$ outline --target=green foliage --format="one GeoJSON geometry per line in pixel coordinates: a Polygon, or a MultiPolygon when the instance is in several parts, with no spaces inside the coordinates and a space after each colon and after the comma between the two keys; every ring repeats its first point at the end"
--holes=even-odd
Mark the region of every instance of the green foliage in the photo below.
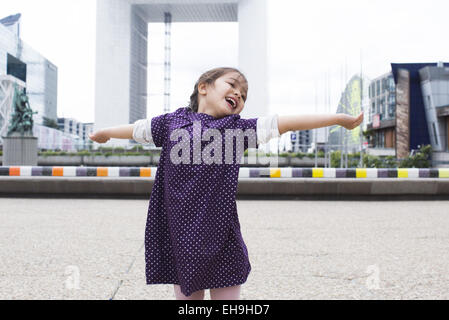
{"type": "Polygon", "coordinates": [[[105,153],[111,152],[113,151],[113,147],[99,147],[98,150],[98,152],[105,153]]]}
{"type": "Polygon", "coordinates": [[[386,156],[384,159],[384,163],[386,168],[397,168],[397,161],[395,157],[393,156],[386,156]]]}
{"type": "MultiPolygon", "coordinates": [[[[336,168],[344,167],[345,166],[341,166],[341,152],[342,151],[338,150],[337,151],[331,152],[331,167],[336,168]]],[[[358,152],[353,154],[348,154],[348,168],[357,168],[359,165],[360,157],[360,153],[358,152]]],[[[344,162],[344,157],[343,160],[344,162]]]]}
{"type": "Polygon", "coordinates": [[[410,156],[406,159],[402,159],[399,163],[399,167],[402,168],[429,168],[430,166],[430,159],[432,151],[432,149],[431,145],[424,145],[426,146],[421,146],[420,150],[412,156],[410,156]]]}
{"type": "Polygon", "coordinates": [[[134,146],[134,147],[129,150],[135,152],[142,151],[143,151],[143,146],[141,145],[138,145],[134,146]]]}
{"type": "MultiPolygon", "coordinates": [[[[315,153],[307,153],[306,152],[305,157],[314,158],[315,158],[315,153]]],[[[323,158],[324,156],[324,152],[317,152],[317,157],[320,157],[321,154],[323,158]]]]}
{"type": "Polygon", "coordinates": [[[125,152],[124,155],[127,156],[138,156],[143,154],[140,152],[125,152]]]}
{"type": "MultiPolygon", "coordinates": [[[[397,160],[394,156],[375,156],[363,154],[363,166],[367,168],[429,168],[431,164],[430,159],[432,151],[431,145],[427,145],[421,147],[417,153],[404,159],[397,160]]],[[[135,146],[132,150],[135,152],[126,152],[122,147],[114,148],[103,148],[99,151],[92,153],[87,150],[83,150],[76,153],[72,152],[67,152],[59,150],[38,152],[38,155],[46,157],[51,156],[105,156],[107,157],[117,155],[118,151],[120,152],[120,156],[148,156],[160,154],[160,151],[144,151],[141,146],[135,146]]],[[[359,166],[360,153],[358,152],[353,154],[348,154],[348,168],[355,168],[359,166]]],[[[280,157],[295,157],[301,159],[305,157],[315,158],[315,153],[287,153],[285,152],[278,155],[280,157]]],[[[341,151],[335,151],[331,153],[331,166],[335,168],[340,168],[341,151]]],[[[268,157],[275,156],[275,154],[259,152],[259,157],[265,156],[268,157]]],[[[318,157],[323,158],[324,156],[324,151],[318,152],[318,157]]],[[[244,156],[248,156],[248,150],[245,149],[244,156]]],[[[0,151],[0,155],[2,155],[2,151],[0,151]]]]}
{"type": "MultiPolygon", "coordinates": [[[[83,150],[81,151],[76,152],[54,151],[42,151],[37,153],[39,154],[37,155],[46,157],[49,156],[103,156],[107,157],[114,156],[151,156],[152,154],[152,153],[148,151],[144,152],[123,152],[120,154],[118,154],[114,152],[90,152],[87,150],[83,150]]],[[[158,155],[160,153],[155,153],[153,154],[158,155]]],[[[3,151],[0,151],[0,156],[2,152],[3,151]]]]}
{"type": "Polygon", "coordinates": [[[115,147],[114,149],[114,153],[123,153],[125,152],[125,148],[121,147],[115,147]]]}
{"type": "Polygon", "coordinates": [[[340,167],[340,165],[341,151],[339,150],[336,151],[331,153],[331,166],[332,168],[336,168],[340,167]]]}
{"type": "Polygon", "coordinates": [[[430,159],[432,151],[431,145],[427,145],[421,147],[419,151],[412,156],[408,156],[407,158],[398,160],[393,156],[379,157],[365,154],[363,157],[363,164],[368,168],[429,168],[431,164],[430,159]]]}

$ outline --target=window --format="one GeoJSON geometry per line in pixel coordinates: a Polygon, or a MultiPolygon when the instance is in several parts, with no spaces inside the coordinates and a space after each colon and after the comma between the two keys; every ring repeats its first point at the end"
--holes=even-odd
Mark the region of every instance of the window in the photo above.
{"type": "Polygon", "coordinates": [[[385,114],[385,98],[381,98],[380,105],[381,103],[381,114],[385,114]]]}
{"type": "Polygon", "coordinates": [[[438,140],[435,124],[435,122],[432,123],[432,124],[434,136],[435,144],[438,145],[438,140]]]}
{"type": "Polygon", "coordinates": [[[27,65],[18,59],[9,54],[7,54],[7,74],[15,77],[19,79],[24,82],[26,82],[27,76],[27,65]]]}
{"type": "Polygon", "coordinates": [[[391,75],[388,79],[389,85],[389,90],[390,92],[394,92],[395,90],[395,85],[394,80],[392,76],[391,75]]]}
{"type": "Polygon", "coordinates": [[[379,95],[380,93],[380,80],[377,80],[376,83],[376,94],[379,95]]]}

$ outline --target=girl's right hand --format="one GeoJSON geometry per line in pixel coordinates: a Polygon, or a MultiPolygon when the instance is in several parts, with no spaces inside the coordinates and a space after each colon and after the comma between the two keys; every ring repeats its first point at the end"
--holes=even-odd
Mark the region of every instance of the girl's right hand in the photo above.
{"type": "Polygon", "coordinates": [[[339,125],[349,130],[351,130],[359,126],[363,121],[363,119],[364,115],[362,111],[357,117],[354,117],[350,115],[346,114],[343,113],[339,114],[340,117],[339,121],[339,125]]]}
{"type": "Polygon", "coordinates": [[[111,139],[110,138],[108,134],[104,130],[100,130],[89,134],[89,138],[93,141],[97,142],[98,143],[104,143],[111,139]]]}

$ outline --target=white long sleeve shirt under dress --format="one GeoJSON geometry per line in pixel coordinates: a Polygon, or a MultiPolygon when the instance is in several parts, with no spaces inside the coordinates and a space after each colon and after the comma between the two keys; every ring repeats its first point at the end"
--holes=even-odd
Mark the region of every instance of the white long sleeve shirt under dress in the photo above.
{"type": "MultiPolygon", "coordinates": [[[[280,136],[278,128],[278,116],[279,115],[275,114],[270,116],[260,117],[257,120],[257,129],[256,131],[258,143],[261,144],[269,142],[273,138],[277,138],[280,136]]],[[[153,142],[151,132],[151,119],[142,119],[134,122],[133,139],[137,142],[141,144],[150,144],[153,142]]]]}

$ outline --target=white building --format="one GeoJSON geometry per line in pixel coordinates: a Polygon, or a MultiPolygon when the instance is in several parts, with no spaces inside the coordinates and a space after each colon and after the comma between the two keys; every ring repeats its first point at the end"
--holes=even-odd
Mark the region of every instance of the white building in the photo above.
{"type": "MultiPolygon", "coordinates": [[[[26,84],[26,93],[29,98],[30,107],[38,113],[33,116],[33,120],[35,124],[44,124],[44,117],[57,121],[57,67],[39,53],[23,42],[20,38],[20,14],[0,19],[0,75],[10,75],[22,81],[26,84]]],[[[9,119],[3,119],[0,114],[0,129],[9,122],[9,119]]]]}
{"type": "Polygon", "coordinates": [[[62,118],[58,118],[58,124],[59,130],[67,134],[72,135],[76,137],[77,144],[76,145],[76,149],[86,149],[88,145],[92,142],[89,138],[88,134],[93,132],[94,123],[84,123],[80,122],[75,119],[71,118],[66,118],[60,117],[62,118]]]}
{"type": "MultiPolygon", "coordinates": [[[[152,71],[148,67],[147,59],[148,37],[148,23],[165,21],[165,13],[171,14],[171,22],[239,22],[239,69],[247,76],[251,90],[251,97],[241,115],[243,117],[262,116],[268,114],[267,61],[267,9],[266,0],[97,0],[97,24],[95,100],[95,130],[107,127],[130,123],[147,117],[147,73],[152,71]]],[[[128,142],[118,139],[111,139],[110,144],[123,144],[128,142]]]]}

